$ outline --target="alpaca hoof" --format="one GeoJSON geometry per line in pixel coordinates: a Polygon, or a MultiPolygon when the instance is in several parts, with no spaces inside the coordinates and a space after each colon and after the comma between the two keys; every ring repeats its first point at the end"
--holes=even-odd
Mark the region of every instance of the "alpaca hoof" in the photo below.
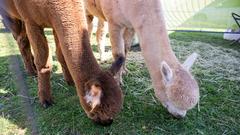
{"type": "Polygon", "coordinates": [[[118,83],[119,81],[119,85],[122,86],[124,85],[123,80],[122,76],[121,78],[120,76],[118,83]]]}
{"type": "Polygon", "coordinates": [[[122,74],[125,75],[129,73],[129,70],[126,68],[125,68],[122,70],[122,74]]]}
{"type": "Polygon", "coordinates": [[[37,72],[33,70],[27,70],[27,74],[31,76],[37,76],[37,72]]]}
{"type": "Polygon", "coordinates": [[[119,84],[119,86],[124,86],[124,85],[123,81],[120,81],[119,84]]]}
{"type": "Polygon", "coordinates": [[[33,76],[37,76],[37,70],[34,64],[30,64],[30,63],[27,65],[25,65],[25,68],[28,75],[33,76]]]}
{"type": "Polygon", "coordinates": [[[74,82],[70,74],[65,72],[64,71],[64,75],[63,76],[66,83],[70,86],[74,86],[74,82]]]}
{"type": "Polygon", "coordinates": [[[66,83],[70,86],[74,86],[75,85],[73,81],[66,81],[66,83]]]}
{"type": "Polygon", "coordinates": [[[120,78],[115,76],[114,78],[117,83],[119,86],[123,86],[124,85],[122,77],[120,78]]]}
{"type": "Polygon", "coordinates": [[[51,100],[47,101],[49,100],[43,100],[45,101],[41,102],[41,105],[45,108],[47,108],[53,105],[53,101],[51,100]]]}

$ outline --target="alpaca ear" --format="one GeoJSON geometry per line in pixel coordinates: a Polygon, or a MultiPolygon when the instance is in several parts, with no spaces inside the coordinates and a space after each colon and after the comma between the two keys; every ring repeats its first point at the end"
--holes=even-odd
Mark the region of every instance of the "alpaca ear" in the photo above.
{"type": "Polygon", "coordinates": [[[189,56],[182,65],[187,71],[189,71],[193,64],[196,60],[198,56],[198,54],[194,52],[194,53],[189,56]]]}
{"type": "Polygon", "coordinates": [[[112,64],[112,65],[109,70],[110,70],[110,72],[114,75],[112,76],[116,75],[116,74],[120,69],[125,61],[125,58],[122,56],[118,57],[112,64]]]}
{"type": "Polygon", "coordinates": [[[91,111],[89,112],[92,112],[94,110],[96,106],[101,104],[102,88],[99,86],[94,84],[92,85],[91,85],[90,89],[86,94],[84,98],[89,105],[91,106],[91,111]]]}
{"type": "Polygon", "coordinates": [[[169,66],[165,61],[162,61],[161,64],[161,69],[160,67],[161,74],[165,83],[168,84],[170,84],[173,78],[173,74],[172,70],[169,66]]]}

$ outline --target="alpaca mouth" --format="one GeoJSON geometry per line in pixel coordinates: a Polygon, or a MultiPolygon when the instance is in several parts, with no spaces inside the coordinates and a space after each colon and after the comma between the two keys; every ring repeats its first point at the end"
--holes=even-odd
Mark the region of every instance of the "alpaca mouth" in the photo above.
{"type": "Polygon", "coordinates": [[[179,118],[184,118],[186,115],[187,111],[185,110],[183,110],[179,109],[172,105],[172,103],[168,102],[167,101],[164,105],[164,107],[166,107],[169,113],[173,115],[174,117],[179,118]]]}
{"type": "Polygon", "coordinates": [[[105,126],[109,126],[113,123],[113,119],[101,120],[98,118],[97,119],[93,119],[93,122],[99,125],[105,126]]]}
{"type": "Polygon", "coordinates": [[[87,115],[89,116],[88,117],[96,124],[104,126],[110,126],[113,122],[113,118],[111,117],[106,118],[102,119],[98,116],[92,113],[91,113],[87,115]]]}
{"type": "Polygon", "coordinates": [[[186,113],[186,112],[179,113],[173,112],[169,112],[176,118],[181,119],[185,117],[186,113]]]}

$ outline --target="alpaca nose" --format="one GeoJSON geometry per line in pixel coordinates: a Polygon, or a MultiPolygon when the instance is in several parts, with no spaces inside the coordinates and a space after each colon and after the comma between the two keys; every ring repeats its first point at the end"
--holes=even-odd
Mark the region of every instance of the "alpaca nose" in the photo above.
{"type": "Polygon", "coordinates": [[[168,112],[172,114],[174,117],[179,118],[184,118],[186,116],[187,110],[183,110],[178,108],[171,104],[171,102],[167,102],[164,106],[167,108],[168,112]]]}
{"type": "Polygon", "coordinates": [[[185,117],[186,115],[186,111],[180,111],[176,112],[170,112],[173,116],[179,119],[181,119],[185,117]]]}
{"type": "Polygon", "coordinates": [[[97,119],[93,121],[96,122],[94,123],[104,126],[110,126],[112,124],[113,120],[111,117],[110,119],[104,120],[97,119]]]}

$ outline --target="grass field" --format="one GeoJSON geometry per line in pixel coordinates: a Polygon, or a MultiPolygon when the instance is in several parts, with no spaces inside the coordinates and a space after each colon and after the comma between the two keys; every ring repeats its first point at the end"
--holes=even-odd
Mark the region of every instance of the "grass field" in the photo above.
{"type": "MultiPolygon", "coordinates": [[[[111,126],[105,127],[95,125],[86,115],[81,107],[74,87],[68,86],[63,79],[61,69],[54,56],[54,66],[51,80],[52,88],[55,104],[49,108],[45,109],[41,107],[38,101],[33,98],[37,96],[37,80],[36,78],[25,75],[25,80],[30,93],[36,115],[37,127],[41,135],[72,135],[79,134],[83,135],[112,134],[172,134],[210,134],[208,135],[223,134],[236,135],[240,134],[240,44],[229,45],[232,42],[223,40],[221,34],[185,33],[174,33],[170,35],[171,39],[171,44],[176,55],[182,62],[190,53],[195,52],[199,53],[200,55],[192,71],[199,84],[201,96],[199,105],[190,111],[184,119],[175,119],[162,107],[155,97],[151,84],[149,75],[139,51],[132,51],[129,56],[127,62],[127,66],[130,71],[124,78],[124,84],[123,89],[124,95],[124,107],[111,126]]],[[[16,56],[20,58],[16,44],[10,33],[5,33],[2,29],[0,32],[0,124],[0,135],[23,134],[29,134],[29,124],[23,111],[21,101],[14,80],[15,76],[9,69],[9,60],[12,56],[16,56]]],[[[54,55],[54,42],[52,34],[47,30],[46,34],[53,53],[54,55]]],[[[93,46],[95,52],[96,43],[94,39],[93,46]]],[[[106,68],[109,64],[103,64],[106,68]]],[[[24,72],[23,65],[21,70],[24,72]]]]}

